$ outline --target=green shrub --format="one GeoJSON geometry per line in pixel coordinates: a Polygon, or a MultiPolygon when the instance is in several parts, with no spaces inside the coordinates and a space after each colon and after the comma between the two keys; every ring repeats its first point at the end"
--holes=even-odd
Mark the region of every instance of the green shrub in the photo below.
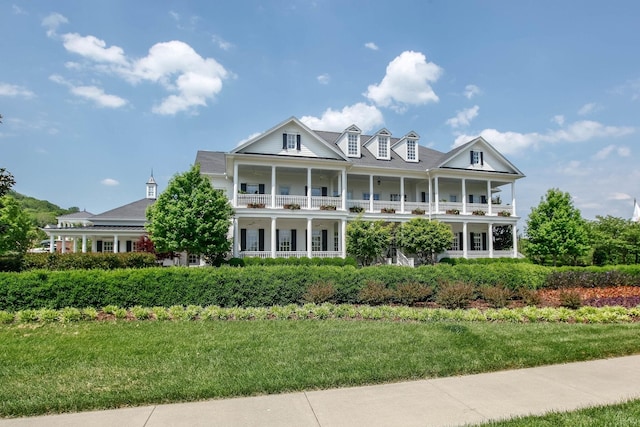
{"type": "Polygon", "coordinates": [[[115,315],[116,319],[124,319],[127,317],[128,313],[128,312],[126,309],[122,308],[117,308],[114,312],[113,314],[115,315]]]}
{"type": "Polygon", "coordinates": [[[87,307],[81,310],[82,318],[84,320],[94,320],[98,318],[98,312],[95,308],[91,307],[87,307]]]}
{"type": "Polygon", "coordinates": [[[25,309],[27,310],[22,310],[17,312],[16,317],[18,321],[19,322],[23,323],[36,322],[38,319],[38,311],[33,309],[25,309]]]}
{"type": "Polygon", "coordinates": [[[0,313],[0,324],[8,324],[13,323],[15,319],[15,315],[12,313],[6,312],[8,311],[1,310],[0,313]]]}
{"type": "Polygon", "coordinates": [[[157,307],[152,307],[152,309],[151,310],[156,319],[161,321],[164,320],[169,320],[170,316],[166,308],[162,307],[159,307],[155,306],[157,307]]]}
{"type": "Polygon", "coordinates": [[[525,288],[521,288],[518,292],[518,296],[522,301],[525,306],[537,306],[541,303],[541,299],[539,293],[534,290],[525,288]]]}
{"type": "Polygon", "coordinates": [[[332,283],[324,282],[317,282],[310,285],[307,289],[303,296],[303,301],[309,303],[320,304],[331,300],[335,296],[336,292],[334,285],[332,283]]]}
{"type": "Polygon", "coordinates": [[[151,314],[150,310],[146,308],[144,308],[140,306],[135,306],[130,309],[130,310],[134,317],[138,320],[145,320],[150,318],[151,314]]]}
{"type": "Polygon", "coordinates": [[[394,295],[394,299],[398,302],[405,305],[412,305],[418,302],[422,302],[427,301],[433,292],[430,286],[415,282],[405,282],[397,285],[394,295]]]}
{"type": "Polygon", "coordinates": [[[56,322],[58,321],[60,317],[60,313],[56,310],[47,308],[43,308],[43,309],[38,310],[38,319],[43,322],[56,322]]]}
{"type": "Polygon", "coordinates": [[[103,269],[134,268],[144,268],[157,266],[155,255],[143,252],[113,253],[29,253],[25,254],[22,263],[22,270],[29,270],[40,269],[55,270],[103,269]]]}
{"type": "Polygon", "coordinates": [[[581,296],[579,292],[575,290],[564,290],[560,292],[559,297],[560,305],[567,308],[572,309],[576,309],[582,307],[582,300],[581,296]]]}
{"type": "Polygon", "coordinates": [[[60,316],[60,321],[64,323],[71,322],[76,322],[82,320],[82,314],[80,310],[76,308],[70,307],[66,307],[62,309],[60,316]]]}
{"type": "Polygon", "coordinates": [[[228,265],[234,267],[244,267],[245,265],[244,259],[240,258],[230,258],[228,262],[228,265]]]}
{"type": "Polygon", "coordinates": [[[384,283],[377,281],[368,281],[365,285],[358,293],[358,300],[362,303],[370,305],[378,305],[385,304],[391,301],[394,291],[386,287],[384,283]]]}
{"type": "Polygon", "coordinates": [[[501,308],[506,307],[513,293],[508,289],[502,286],[486,286],[481,288],[480,292],[482,297],[491,307],[496,308],[501,308]]]}
{"type": "Polygon", "coordinates": [[[461,282],[454,282],[452,283],[446,283],[439,287],[436,297],[436,302],[445,308],[449,309],[466,308],[473,299],[474,297],[474,288],[472,284],[461,282]]]}

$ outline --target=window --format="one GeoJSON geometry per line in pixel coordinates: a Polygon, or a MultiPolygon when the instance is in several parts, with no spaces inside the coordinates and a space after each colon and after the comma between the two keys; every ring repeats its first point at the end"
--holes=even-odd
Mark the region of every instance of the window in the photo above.
{"type": "Polygon", "coordinates": [[[455,195],[451,194],[450,196],[449,194],[449,202],[453,202],[453,203],[457,202],[457,195],[455,195]]]}
{"type": "Polygon", "coordinates": [[[279,243],[278,250],[281,251],[291,251],[291,230],[279,230],[279,243]]]}
{"type": "Polygon", "coordinates": [[[358,135],[353,133],[349,133],[348,136],[348,156],[357,156],[358,154],[358,135]]]}
{"type": "Polygon", "coordinates": [[[188,254],[188,265],[196,265],[200,263],[200,259],[198,255],[196,254],[188,254]]]}
{"type": "Polygon", "coordinates": [[[264,194],[265,190],[265,185],[263,184],[259,184],[247,183],[241,185],[241,190],[244,191],[248,194],[264,194]]]}
{"type": "Polygon", "coordinates": [[[378,139],[378,157],[381,158],[388,158],[389,156],[388,150],[389,138],[387,137],[379,136],[378,139]]]}
{"type": "Polygon", "coordinates": [[[133,241],[132,243],[132,247],[131,251],[133,252],[137,252],[141,250],[140,249],[139,242],[137,241],[133,241]]]}
{"type": "MultiPolygon", "coordinates": [[[[390,194],[390,201],[394,202],[398,202],[401,201],[400,194],[390,194]]],[[[405,202],[407,200],[407,196],[405,193],[404,198],[405,202]]]]}
{"type": "Polygon", "coordinates": [[[487,201],[487,196],[485,195],[481,195],[480,198],[480,203],[485,204],[489,203],[487,201]]]}
{"type": "Polygon", "coordinates": [[[249,251],[258,251],[259,249],[259,233],[257,229],[247,229],[246,232],[246,250],[249,251]]]}
{"type": "Polygon", "coordinates": [[[407,143],[407,160],[416,160],[416,141],[414,140],[408,140],[407,143]]]}
{"type": "Polygon", "coordinates": [[[471,151],[470,154],[470,160],[472,165],[483,165],[483,152],[479,151],[471,151]]]}
{"type": "MultiPolygon", "coordinates": [[[[363,193],[363,200],[370,200],[370,193],[363,193]]],[[[373,200],[380,200],[380,196],[378,193],[374,193],[373,196],[373,200]]]]}
{"type": "Polygon", "coordinates": [[[301,135],[299,134],[287,133],[283,133],[283,141],[282,150],[301,150],[301,135]]]}
{"type": "Polygon", "coordinates": [[[451,248],[451,250],[456,251],[460,250],[460,237],[458,233],[456,233],[453,238],[451,248]]]}
{"type": "Polygon", "coordinates": [[[312,251],[321,251],[322,249],[322,235],[321,230],[312,230],[312,251]]]}
{"type": "Polygon", "coordinates": [[[113,252],[114,246],[114,242],[112,241],[103,241],[102,250],[102,252],[106,253],[109,252],[113,252]]]}
{"type": "Polygon", "coordinates": [[[483,248],[482,234],[480,233],[472,233],[473,241],[473,250],[478,251],[482,250],[483,248]]]}
{"type": "Polygon", "coordinates": [[[279,189],[279,194],[282,195],[290,195],[290,187],[288,186],[280,186],[279,189]]]}

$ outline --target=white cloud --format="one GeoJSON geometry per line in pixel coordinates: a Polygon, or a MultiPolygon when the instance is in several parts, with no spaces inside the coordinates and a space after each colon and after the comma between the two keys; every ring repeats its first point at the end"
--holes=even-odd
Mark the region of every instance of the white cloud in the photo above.
{"type": "Polygon", "coordinates": [[[20,97],[28,99],[35,97],[35,94],[31,91],[21,86],[4,83],[0,82],[0,96],[15,97],[20,97]]]}
{"type": "Polygon", "coordinates": [[[69,33],[62,36],[64,46],[68,51],[97,62],[102,62],[123,65],[127,65],[127,61],[125,57],[123,49],[117,46],[106,47],[106,42],[91,35],[87,36],[81,36],[76,33],[69,33]]]}
{"type": "Polygon", "coordinates": [[[68,81],[59,75],[52,75],[48,78],[54,82],[68,87],[70,92],[71,93],[76,96],[93,101],[100,107],[115,108],[119,108],[128,104],[127,100],[115,95],[106,94],[103,89],[96,86],[78,86],[68,81]]]}
{"type": "Polygon", "coordinates": [[[101,179],[101,184],[107,186],[115,186],[119,185],[119,182],[117,180],[110,178],[106,178],[102,180],[101,179]]]}
{"type": "Polygon", "coordinates": [[[325,73],[326,74],[319,75],[317,78],[318,82],[321,84],[326,85],[330,82],[330,78],[329,74],[325,73]]]}
{"type": "Polygon", "coordinates": [[[17,15],[27,15],[27,13],[25,10],[14,4],[12,6],[13,13],[17,15]]]}
{"type": "Polygon", "coordinates": [[[608,198],[608,200],[631,200],[632,198],[631,196],[625,193],[621,193],[615,192],[616,193],[612,193],[608,198]]]}
{"type": "Polygon", "coordinates": [[[576,160],[572,160],[565,164],[560,165],[557,171],[559,174],[567,176],[585,176],[591,173],[589,169],[584,167],[580,161],[576,160]]]}
{"type": "Polygon", "coordinates": [[[244,139],[243,139],[236,144],[236,148],[237,147],[245,143],[246,142],[251,140],[257,137],[263,133],[264,132],[256,132],[254,133],[253,133],[244,139]]]}
{"type": "Polygon", "coordinates": [[[47,29],[46,36],[53,37],[56,33],[57,29],[60,25],[68,23],[68,19],[62,15],[58,13],[52,13],[43,19],[41,25],[47,29]]]}
{"type": "Polygon", "coordinates": [[[597,104],[595,103],[588,103],[584,105],[578,110],[578,115],[588,115],[598,110],[599,108],[597,104]]]}
{"type": "Polygon", "coordinates": [[[627,147],[618,147],[616,151],[617,151],[617,154],[621,157],[629,157],[631,154],[631,150],[627,147]]]}
{"type": "Polygon", "coordinates": [[[312,129],[333,131],[340,132],[355,123],[364,133],[383,126],[384,120],[382,113],[374,106],[363,103],[358,103],[354,105],[345,107],[340,111],[333,110],[330,108],[326,110],[320,118],[312,116],[303,116],[300,120],[306,125],[312,129]]]}
{"type": "Polygon", "coordinates": [[[471,140],[476,136],[481,136],[501,152],[505,154],[512,154],[519,153],[530,148],[537,148],[541,143],[582,142],[597,138],[611,138],[624,136],[635,132],[634,127],[624,127],[606,126],[598,122],[590,121],[579,121],[571,124],[566,128],[554,131],[549,131],[543,134],[535,132],[525,134],[516,132],[502,132],[495,129],[484,129],[477,135],[470,135],[462,134],[457,136],[454,142],[453,147],[459,146],[471,140]]]}
{"type": "Polygon", "coordinates": [[[221,49],[225,51],[227,51],[231,49],[234,45],[230,42],[227,41],[221,37],[216,35],[212,35],[212,41],[221,49]]]}
{"type": "Polygon", "coordinates": [[[463,92],[464,96],[468,99],[470,99],[475,96],[481,94],[481,91],[479,87],[475,85],[471,84],[470,84],[465,87],[465,91],[463,92]]]}
{"type": "Polygon", "coordinates": [[[633,80],[629,80],[623,84],[613,89],[613,92],[622,95],[630,95],[632,100],[636,100],[640,99],[640,78],[633,80]]]}
{"type": "Polygon", "coordinates": [[[479,107],[480,106],[476,105],[475,106],[458,112],[456,116],[447,120],[446,124],[450,125],[453,128],[464,127],[468,126],[473,119],[478,116],[479,107]]]}
{"type": "Polygon", "coordinates": [[[556,115],[552,118],[552,122],[553,122],[561,126],[564,125],[565,121],[565,117],[562,115],[556,115]]]}
{"type": "Polygon", "coordinates": [[[425,55],[419,52],[405,51],[388,64],[386,74],[379,84],[369,86],[365,96],[378,105],[384,107],[389,107],[399,112],[404,112],[408,105],[420,105],[440,100],[433,90],[430,84],[438,80],[442,73],[442,68],[434,63],[427,62],[425,55]]]}
{"type": "Polygon", "coordinates": [[[596,153],[593,158],[597,160],[603,160],[609,157],[609,155],[615,152],[618,156],[623,157],[629,157],[632,151],[627,147],[619,147],[612,144],[605,147],[596,153]]]}
{"type": "Polygon", "coordinates": [[[372,42],[368,42],[367,44],[366,42],[364,46],[368,49],[376,51],[380,49],[379,48],[376,44],[372,42]]]}

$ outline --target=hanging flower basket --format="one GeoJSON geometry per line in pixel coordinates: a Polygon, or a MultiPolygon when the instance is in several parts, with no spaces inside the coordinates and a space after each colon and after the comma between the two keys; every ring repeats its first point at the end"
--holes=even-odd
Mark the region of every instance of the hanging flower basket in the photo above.
{"type": "Polygon", "coordinates": [[[249,208],[265,208],[265,204],[263,203],[248,203],[247,206],[249,208]]]}

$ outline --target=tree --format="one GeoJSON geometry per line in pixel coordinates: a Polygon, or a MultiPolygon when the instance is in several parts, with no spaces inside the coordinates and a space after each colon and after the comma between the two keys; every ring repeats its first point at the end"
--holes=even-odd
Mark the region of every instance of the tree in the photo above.
{"type": "Polygon", "coordinates": [[[0,197],[5,196],[10,190],[13,185],[15,185],[15,180],[12,174],[4,168],[0,168],[0,197]]]}
{"type": "Polygon", "coordinates": [[[449,226],[434,220],[430,220],[420,217],[416,217],[405,223],[401,226],[396,236],[398,245],[403,248],[408,252],[416,255],[421,263],[435,264],[437,260],[437,255],[451,246],[453,238],[453,234],[449,226]]]}
{"type": "Polygon", "coordinates": [[[209,180],[200,174],[200,168],[197,163],[188,171],[174,176],[170,181],[167,188],[158,198],[156,202],[147,209],[148,231],[157,251],[162,252],[186,252],[203,256],[207,262],[214,264],[219,263],[230,249],[231,243],[227,236],[233,211],[226,197],[222,191],[213,189],[209,180]]]}
{"type": "Polygon", "coordinates": [[[370,265],[379,258],[381,257],[385,250],[389,246],[391,239],[391,234],[388,226],[381,221],[364,221],[359,217],[347,225],[347,253],[356,258],[361,265],[366,266],[370,265]]]}
{"type": "Polygon", "coordinates": [[[582,218],[579,210],[573,206],[569,193],[564,193],[557,189],[550,189],[537,207],[533,208],[527,220],[527,233],[529,242],[527,246],[528,254],[531,258],[540,263],[544,263],[546,259],[550,257],[554,266],[560,262],[576,264],[579,257],[585,255],[590,248],[588,238],[586,223],[582,218]]]}
{"type": "Polygon", "coordinates": [[[497,225],[493,227],[493,249],[498,251],[512,249],[513,247],[513,227],[509,225],[497,225]]]}
{"type": "Polygon", "coordinates": [[[593,249],[592,263],[596,265],[612,265],[626,262],[627,249],[623,235],[630,225],[628,220],[608,215],[607,217],[596,216],[596,220],[588,223],[589,238],[593,249]]]}
{"type": "Polygon", "coordinates": [[[22,210],[18,202],[12,196],[5,196],[0,199],[0,225],[2,225],[2,230],[0,233],[0,253],[12,252],[16,253],[23,254],[30,248],[36,236],[36,233],[32,222],[27,213],[22,210]]]}

